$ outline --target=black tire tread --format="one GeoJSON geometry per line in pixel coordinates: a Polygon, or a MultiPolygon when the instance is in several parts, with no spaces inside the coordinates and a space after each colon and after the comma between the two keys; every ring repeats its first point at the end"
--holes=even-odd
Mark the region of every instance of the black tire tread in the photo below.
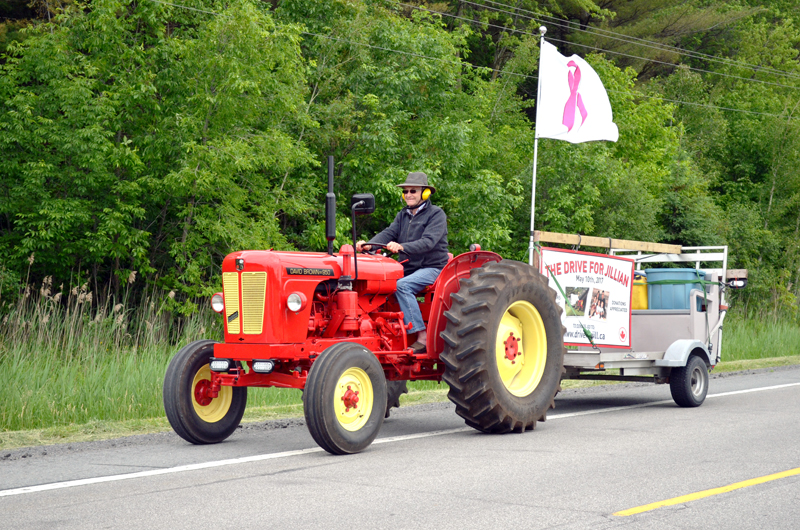
{"type": "Polygon", "coordinates": [[[387,409],[387,389],[382,367],[372,352],[357,344],[345,342],[327,348],[315,359],[308,376],[303,394],[304,413],[307,427],[312,437],[318,445],[331,454],[340,455],[356,453],[370,445],[376,436],[383,422],[385,416],[379,412],[387,409]],[[343,430],[334,416],[332,400],[332,388],[347,368],[358,365],[372,376],[374,403],[368,425],[353,433],[343,430]]]}
{"type": "Polygon", "coordinates": [[[704,402],[708,389],[709,376],[705,362],[702,358],[696,355],[693,355],[688,358],[685,366],[673,368],[670,374],[670,389],[673,399],[678,406],[691,408],[700,406],[704,402]],[[698,399],[692,392],[690,380],[694,365],[702,366],[705,379],[705,388],[702,396],[698,399]]]}
{"type": "Polygon", "coordinates": [[[387,389],[387,401],[385,414],[385,418],[390,418],[391,408],[400,408],[400,395],[408,393],[407,380],[402,380],[400,381],[386,381],[387,389]]]}
{"type": "Polygon", "coordinates": [[[191,385],[197,371],[203,367],[213,355],[214,340],[201,340],[190,343],[180,350],[169,363],[163,384],[163,400],[166,416],[174,431],[187,442],[197,445],[218,443],[229,437],[237,428],[245,411],[247,399],[247,387],[234,387],[231,405],[226,415],[220,421],[213,424],[207,423],[197,416],[192,404],[191,385]]]}
{"type": "Polygon", "coordinates": [[[480,431],[493,433],[522,432],[535,429],[536,421],[545,421],[547,410],[555,407],[554,398],[560,387],[565,350],[562,339],[565,329],[561,323],[561,308],[555,304],[556,293],[547,285],[547,279],[527,264],[508,260],[490,263],[472,270],[469,279],[461,279],[459,291],[451,296],[451,307],[445,314],[447,320],[445,329],[441,334],[445,344],[440,358],[445,366],[444,380],[450,387],[448,398],[455,404],[457,414],[464,419],[466,424],[480,431]],[[493,357],[496,323],[502,315],[504,299],[522,290],[533,295],[541,307],[536,306],[548,328],[548,359],[541,385],[525,398],[518,398],[508,393],[497,374],[496,361],[493,357]]]}

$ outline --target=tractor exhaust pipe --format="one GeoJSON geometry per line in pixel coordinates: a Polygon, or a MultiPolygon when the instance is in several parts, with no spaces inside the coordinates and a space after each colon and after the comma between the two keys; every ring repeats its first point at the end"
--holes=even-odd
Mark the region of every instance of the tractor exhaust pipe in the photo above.
{"type": "Polygon", "coordinates": [[[336,199],[333,188],[334,162],[334,158],[331,154],[328,158],[328,191],[326,195],[325,215],[326,219],[326,237],[328,244],[328,254],[333,256],[333,243],[336,236],[336,199]]]}

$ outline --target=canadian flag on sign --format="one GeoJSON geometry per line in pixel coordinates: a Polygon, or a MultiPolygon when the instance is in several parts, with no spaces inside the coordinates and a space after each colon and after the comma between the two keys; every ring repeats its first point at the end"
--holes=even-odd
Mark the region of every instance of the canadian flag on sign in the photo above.
{"type": "Polygon", "coordinates": [[[537,101],[536,128],[537,137],[564,140],[573,143],[601,140],[617,141],[619,136],[617,125],[613,122],[612,109],[605,89],[599,77],[587,62],[576,55],[565,57],[559,53],[555,47],[542,39],[539,72],[539,101],[537,101]]]}

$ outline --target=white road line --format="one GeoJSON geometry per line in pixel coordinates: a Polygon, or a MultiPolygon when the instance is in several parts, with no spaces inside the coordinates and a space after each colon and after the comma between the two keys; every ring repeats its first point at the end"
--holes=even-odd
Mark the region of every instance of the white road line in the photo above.
{"type": "MultiPolygon", "coordinates": [[[[5,497],[52,490],[117,481],[192,471],[259,461],[278,459],[324,451],[320,447],[312,448],[222,460],[131,473],[89,478],[9,489],[0,491],[0,497],[5,497]]],[[[376,439],[372,444],[382,444],[473,431],[469,426],[460,428],[399,436],[376,439]]],[[[670,403],[672,399],[654,402],[571,413],[560,414],[551,416],[547,420],[552,420],[619,411],[670,403]]],[[[707,398],[713,398],[799,386],[800,382],[787,384],[707,395],[707,398]]]]}
{"type": "Polygon", "coordinates": [[[391,443],[395,442],[428,437],[451,434],[462,432],[474,431],[474,429],[470,427],[461,427],[461,428],[436,431],[391,437],[376,439],[373,444],[391,443]]]}
{"type": "Polygon", "coordinates": [[[740,394],[744,394],[754,392],[765,390],[773,390],[796,386],[800,385],[800,383],[788,383],[790,384],[777,385],[769,387],[765,387],[759,388],[742,390],[738,391],[733,391],[722,393],[710,395],[706,396],[709,398],[716,397],[721,397],[740,394]]]}

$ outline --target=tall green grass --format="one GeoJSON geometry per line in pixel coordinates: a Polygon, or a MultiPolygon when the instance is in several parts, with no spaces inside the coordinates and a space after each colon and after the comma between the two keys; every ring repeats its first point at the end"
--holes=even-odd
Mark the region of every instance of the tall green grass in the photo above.
{"type": "Polygon", "coordinates": [[[731,361],[768,358],[800,355],[800,327],[796,324],[771,318],[759,319],[746,319],[734,316],[734,318],[727,320],[723,327],[721,361],[731,361]]]}
{"type": "MultiPolygon", "coordinates": [[[[187,317],[176,316],[168,310],[172,293],[153,290],[146,292],[135,306],[128,302],[128,292],[124,291],[119,301],[97,301],[86,285],[56,290],[47,279],[40,288],[27,290],[13,305],[0,305],[3,316],[0,327],[0,432],[17,431],[104,421],[120,421],[163,418],[162,383],[168,362],[183,345],[204,338],[220,340],[222,336],[221,321],[204,300],[199,302],[200,310],[187,317]]],[[[725,323],[722,361],[800,355],[800,328],[795,324],[771,320],[749,320],[736,316],[725,323]]],[[[293,389],[265,389],[249,388],[248,396],[248,418],[268,417],[270,409],[283,407],[300,412],[301,392],[293,389]]],[[[413,395],[434,394],[447,387],[430,382],[418,382],[410,385],[413,395]]]]}
{"type": "MultiPolygon", "coordinates": [[[[118,303],[108,300],[98,304],[86,285],[52,293],[52,286],[47,279],[38,291],[29,290],[12,306],[4,305],[0,329],[0,431],[12,431],[109,420],[122,421],[135,419],[163,417],[162,386],[167,365],[174,354],[183,346],[195,340],[206,338],[218,340],[222,337],[221,321],[204,300],[199,311],[187,317],[176,316],[166,309],[174,293],[149,291],[135,308],[127,304],[127,291],[118,303]]],[[[291,389],[249,389],[248,402],[255,408],[300,403],[301,392],[291,389]]]]}

